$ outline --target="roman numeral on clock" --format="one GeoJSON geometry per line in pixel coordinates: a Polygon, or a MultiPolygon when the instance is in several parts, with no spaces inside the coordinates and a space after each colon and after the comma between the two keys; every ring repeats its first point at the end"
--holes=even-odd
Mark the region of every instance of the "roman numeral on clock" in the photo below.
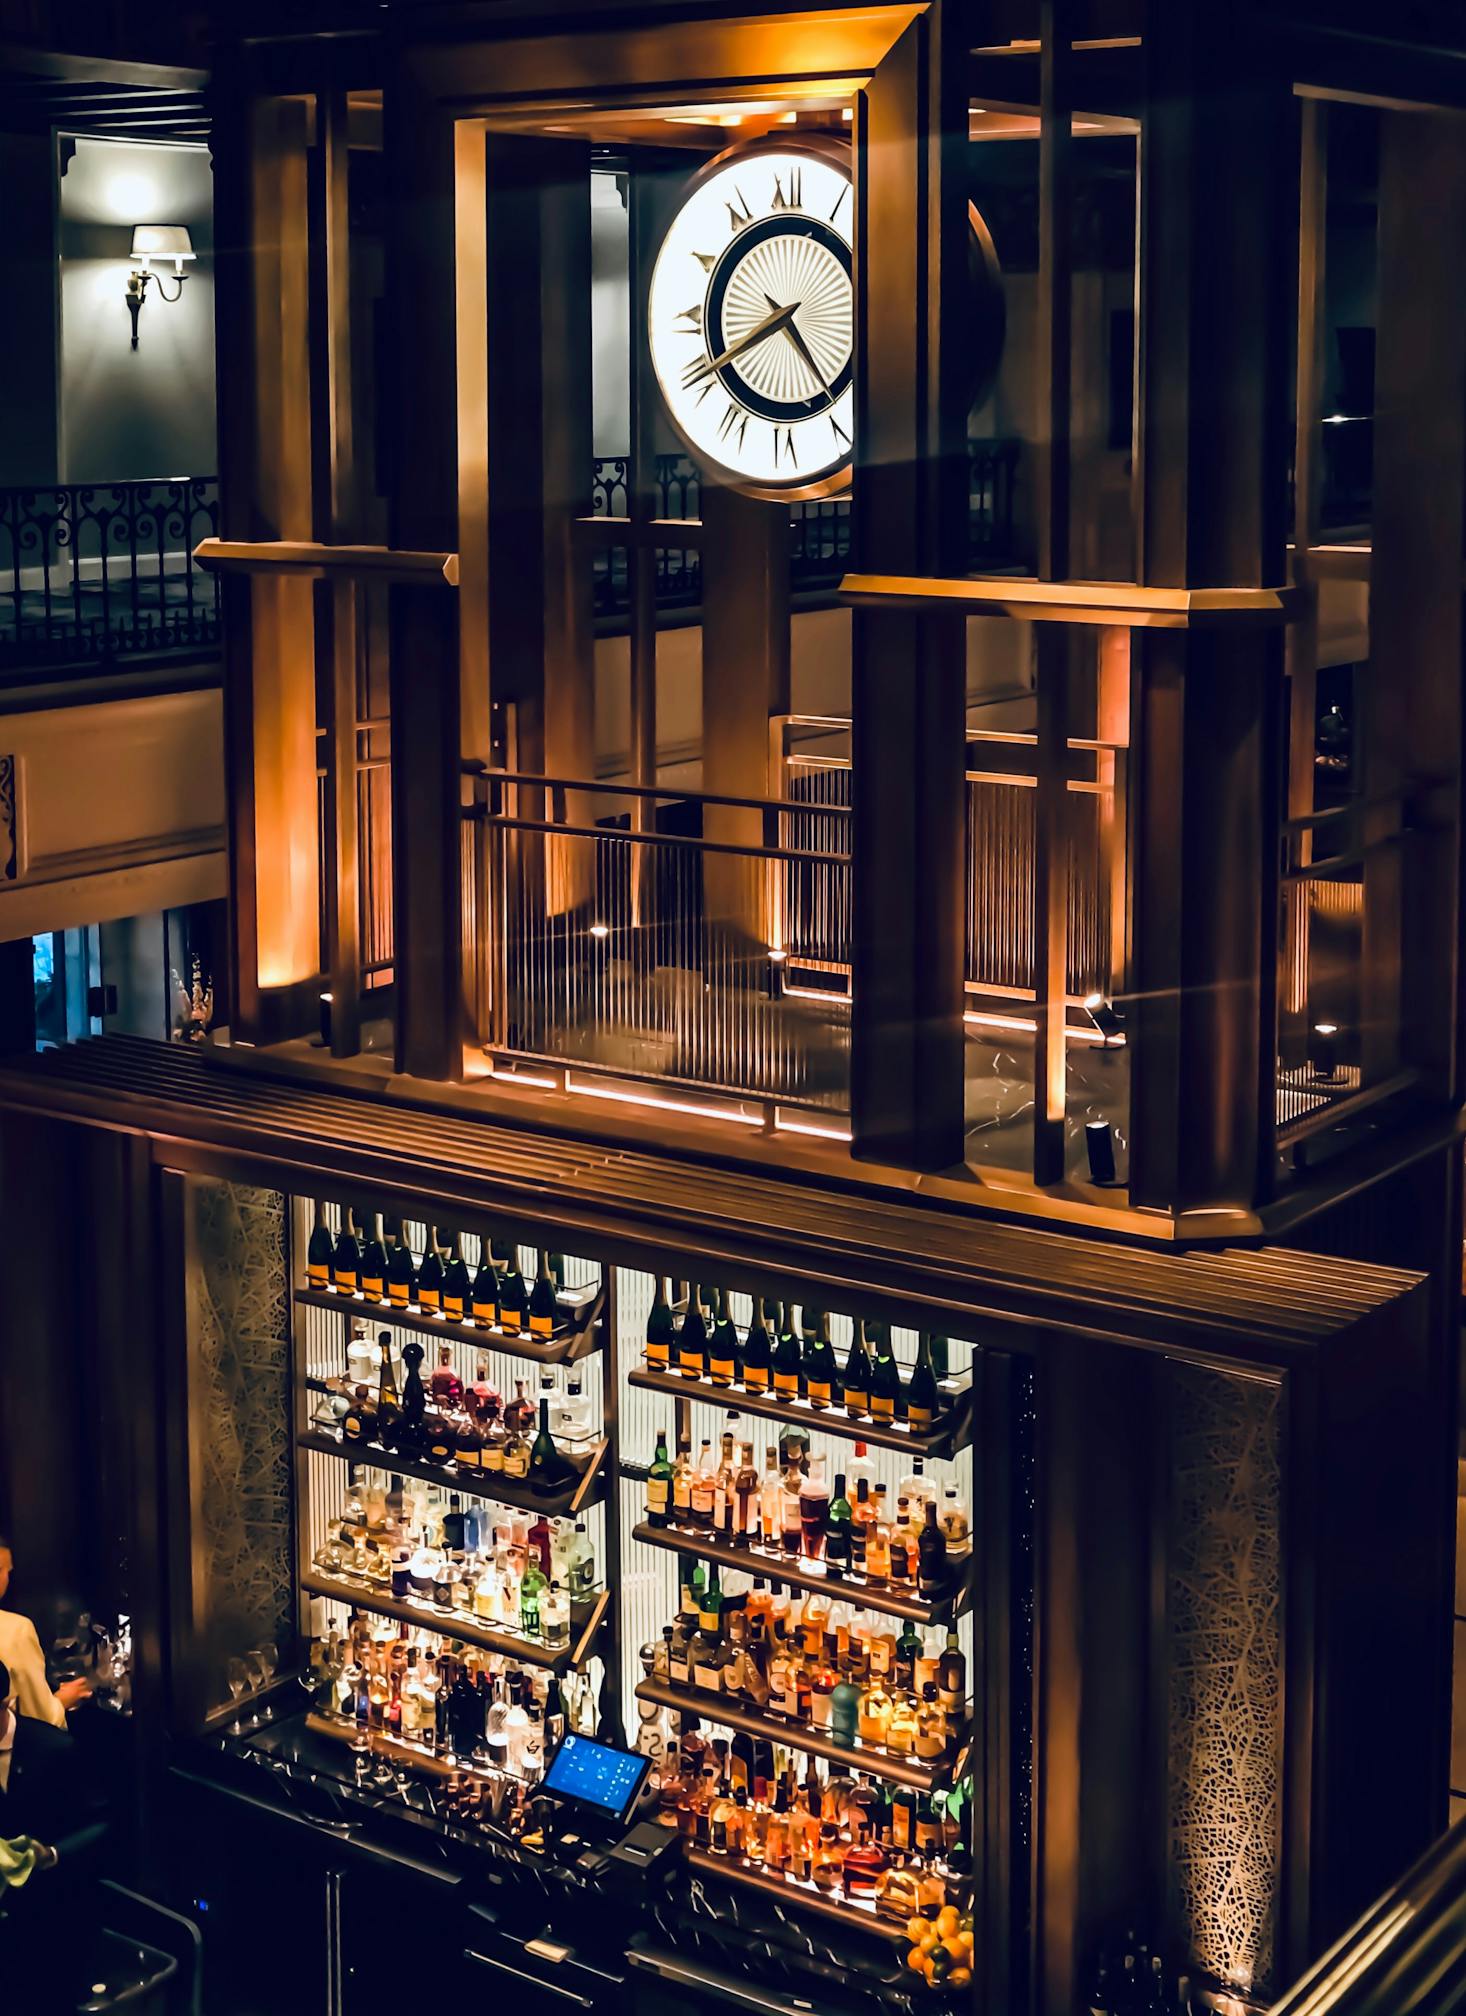
{"type": "Polygon", "coordinates": [[[735,445],[741,449],[743,445],[749,416],[730,401],[727,407],[719,428],[719,439],[725,441],[736,434],[735,445]]]}
{"type": "Polygon", "coordinates": [[[725,206],[729,215],[731,230],[736,231],[751,221],[752,213],[748,207],[740,189],[735,185],[736,202],[725,199],[725,206]]]}
{"type": "Polygon", "coordinates": [[[788,194],[786,198],[782,184],[782,178],[776,173],[774,191],[771,208],[778,210],[802,208],[802,170],[796,166],[790,172],[788,194]]]}
{"type": "Polygon", "coordinates": [[[677,323],[686,325],[691,329],[702,329],[703,308],[701,303],[695,303],[690,306],[678,312],[674,319],[677,323]]]}
{"type": "Polygon", "coordinates": [[[828,417],[837,440],[843,449],[848,449],[852,444],[852,437],[842,428],[835,416],[831,413],[828,417]]]}
{"type": "Polygon", "coordinates": [[[786,457],[789,467],[797,467],[797,462],[792,429],[774,427],[774,463],[776,471],[780,466],[781,456],[786,457]]]}

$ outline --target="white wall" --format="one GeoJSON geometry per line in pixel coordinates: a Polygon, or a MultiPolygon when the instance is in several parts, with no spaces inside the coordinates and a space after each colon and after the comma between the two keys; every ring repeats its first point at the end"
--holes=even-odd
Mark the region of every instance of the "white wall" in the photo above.
{"type": "Polygon", "coordinates": [[[179,476],[216,473],[212,249],[212,171],[207,148],[79,138],[60,184],[61,321],[60,478],[69,483],[179,476]],[[131,350],[131,323],[125,300],[133,226],[140,223],[186,224],[197,254],[177,304],[163,303],[155,280],[140,315],[138,351],[131,350]]]}

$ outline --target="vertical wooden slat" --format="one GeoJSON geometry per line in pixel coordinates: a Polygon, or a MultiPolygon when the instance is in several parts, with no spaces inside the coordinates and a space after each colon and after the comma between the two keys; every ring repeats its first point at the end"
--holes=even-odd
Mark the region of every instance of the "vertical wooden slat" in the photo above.
{"type": "MultiPolygon", "coordinates": [[[[1047,386],[1044,440],[1039,457],[1038,573],[1042,580],[1060,580],[1068,575],[1070,544],[1070,426],[1072,255],[1072,51],[1067,0],[1041,0],[1038,350],[1047,386]]],[[[1053,1184],[1064,1176],[1066,1149],[1066,1049],[1069,887],[1068,798],[1068,637],[1064,626],[1040,623],[1036,629],[1038,737],[1035,825],[1034,922],[1036,1009],[1033,1168],[1036,1183],[1053,1184]]]]}

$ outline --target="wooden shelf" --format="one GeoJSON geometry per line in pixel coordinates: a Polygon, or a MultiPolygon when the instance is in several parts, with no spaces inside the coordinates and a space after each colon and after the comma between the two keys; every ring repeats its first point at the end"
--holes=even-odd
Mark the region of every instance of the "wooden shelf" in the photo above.
{"type": "Polygon", "coordinates": [[[763,1894],[781,1903],[832,1921],[848,1932],[852,1927],[900,1945],[910,1945],[904,1923],[880,1913],[872,1900],[848,1897],[842,1892],[825,1893],[812,1884],[763,1870],[757,1870],[724,1856],[690,1845],[684,1845],[684,1858],[687,1868],[763,1894]]]}
{"type": "Polygon", "coordinates": [[[571,1296],[583,1296],[582,1306],[559,1324],[549,1338],[533,1338],[525,1333],[509,1334],[497,1328],[483,1328],[467,1321],[451,1320],[408,1304],[407,1308],[355,1294],[297,1286],[293,1291],[296,1304],[361,1318],[370,1323],[402,1328],[443,1341],[462,1344],[484,1351],[500,1352],[546,1366],[577,1362],[599,1348],[599,1320],[604,1310],[604,1284],[591,1290],[570,1290],[571,1296]]]}
{"type": "Polygon", "coordinates": [[[631,1536],[639,1542],[783,1583],[924,1626],[942,1625],[963,1612],[970,1598],[969,1578],[956,1582],[944,1597],[929,1600],[912,1592],[871,1585],[854,1576],[831,1577],[817,1564],[795,1557],[749,1547],[737,1547],[699,1529],[651,1526],[640,1522],[631,1536]]]}
{"type": "MultiPolygon", "coordinates": [[[[415,1742],[379,1729],[368,1729],[369,1747],[373,1757],[380,1755],[399,1758],[416,1771],[436,1778],[465,1777],[484,1783],[508,1781],[515,1784],[529,1783],[520,1774],[476,1765],[467,1760],[438,1755],[415,1742]]],[[[312,1733],[348,1744],[353,1742],[358,1732],[356,1722],[311,1708],[306,1715],[305,1726],[312,1733]]]]}
{"type": "Polygon", "coordinates": [[[602,1500],[607,1483],[603,1465],[608,1442],[603,1437],[575,1479],[558,1491],[546,1494],[533,1490],[528,1484],[491,1473],[407,1459],[372,1442],[351,1443],[319,1429],[298,1434],[297,1445],[307,1451],[435,1484],[458,1495],[485,1500],[523,1511],[554,1517],[574,1517],[602,1500]]]}
{"type": "Polygon", "coordinates": [[[891,1754],[872,1746],[843,1747],[821,1731],[696,1688],[675,1686],[661,1680],[645,1679],[635,1688],[636,1698],[673,1710],[685,1712],[767,1741],[855,1769],[929,1794],[949,1782],[952,1770],[950,1758],[930,1762],[891,1754]]]}
{"type": "Polygon", "coordinates": [[[583,1662],[606,1615],[610,1600],[610,1590],[603,1590],[589,1602],[571,1606],[571,1643],[558,1651],[505,1629],[494,1629],[456,1611],[447,1612],[384,1592],[333,1579],[312,1567],[298,1578],[302,1591],[380,1615],[532,1665],[562,1672],[583,1662]]]}
{"type": "Polygon", "coordinates": [[[805,1429],[936,1460],[946,1460],[970,1441],[972,1418],[970,1379],[945,1382],[942,1389],[953,1402],[948,1413],[930,1434],[915,1434],[901,1423],[886,1425],[852,1419],[841,1409],[816,1410],[803,1400],[792,1402],[766,1394],[754,1394],[737,1385],[722,1387],[705,1380],[689,1380],[674,1372],[654,1371],[641,1364],[628,1371],[630,1385],[678,1399],[691,1400],[798,1425],[805,1429]]]}

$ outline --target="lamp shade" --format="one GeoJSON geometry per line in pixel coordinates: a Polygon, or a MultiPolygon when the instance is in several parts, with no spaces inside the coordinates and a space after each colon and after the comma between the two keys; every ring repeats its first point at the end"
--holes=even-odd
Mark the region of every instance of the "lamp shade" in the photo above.
{"type": "Polygon", "coordinates": [[[165,258],[178,261],[195,259],[188,228],[184,226],[148,224],[134,227],[132,242],[132,255],[134,259],[165,258]]]}

